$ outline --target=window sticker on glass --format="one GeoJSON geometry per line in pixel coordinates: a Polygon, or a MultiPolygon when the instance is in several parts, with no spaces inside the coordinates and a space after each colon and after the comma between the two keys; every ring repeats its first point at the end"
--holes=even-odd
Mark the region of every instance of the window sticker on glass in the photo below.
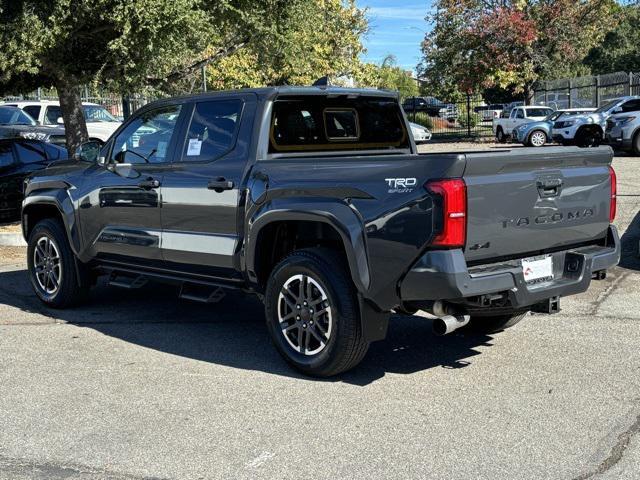
{"type": "Polygon", "coordinates": [[[189,139],[188,149],[187,152],[187,156],[199,156],[201,152],[202,145],[202,141],[196,138],[197,139],[189,139]]]}
{"type": "Polygon", "coordinates": [[[160,158],[162,158],[166,157],[166,153],[168,142],[164,141],[160,141],[159,143],[158,141],[156,156],[160,158]]]}

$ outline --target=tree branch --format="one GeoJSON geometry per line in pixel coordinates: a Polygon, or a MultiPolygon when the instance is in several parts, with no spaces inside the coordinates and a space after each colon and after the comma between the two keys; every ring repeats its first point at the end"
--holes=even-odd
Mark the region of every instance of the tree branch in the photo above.
{"type": "Polygon", "coordinates": [[[234,43],[227,47],[221,48],[211,55],[189,66],[175,71],[171,73],[165,78],[147,77],[147,83],[152,86],[158,87],[169,84],[182,78],[190,75],[196,72],[210,64],[218,60],[231,55],[247,45],[251,39],[245,38],[234,43]]]}

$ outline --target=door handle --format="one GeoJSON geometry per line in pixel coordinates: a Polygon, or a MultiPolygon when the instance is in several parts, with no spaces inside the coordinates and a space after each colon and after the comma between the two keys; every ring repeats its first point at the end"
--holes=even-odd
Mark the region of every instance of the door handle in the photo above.
{"type": "Polygon", "coordinates": [[[151,178],[147,178],[147,179],[142,181],[137,185],[141,188],[147,190],[159,188],[161,184],[159,180],[151,178]]]}
{"type": "Polygon", "coordinates": [[[555,197],[559,195],[561,191],[563,184],[563,179],[539,179],[537,182],[537,187],[541,198],[546,198],[555,197]]]}
{"type": "Polygon", "coordinates": [[[234,181],[227,180],[223,177],[220,177],[215,180],[209,181],[207,189],[213,190],[219,193],[225,190],[230,190],[234,188],[234,181]]]}

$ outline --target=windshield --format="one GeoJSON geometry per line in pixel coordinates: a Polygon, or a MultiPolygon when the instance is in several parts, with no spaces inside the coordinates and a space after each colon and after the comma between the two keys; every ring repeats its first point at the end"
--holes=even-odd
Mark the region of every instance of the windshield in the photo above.
{"type": "Polygon", "coordinates": [[[119,121],[102,106],[96,105],[84,105],[83,108],[85,116],[85,120],[88,122],[117,122],[119,121]]]}
{"type": "Polygon", "coordinates": [[[606,103],[595,111],[594,113],[602,113],[607,111],[616,105],[619,101],[619,99],[616,99],[606,103]]]}
{"type": "Polygon", "coordinates": [[[549,115],[549,114],[553,112],[551,109],[545,108],[527,108],[527,116],[530,117],[545,117],[549,115]]]}
{"type": "Polygon", "coordinates": [[[37,123],[27,113],[23,112],[20,108],[14,107],[0,107],[0,125],[34,125],[37,123]]]}

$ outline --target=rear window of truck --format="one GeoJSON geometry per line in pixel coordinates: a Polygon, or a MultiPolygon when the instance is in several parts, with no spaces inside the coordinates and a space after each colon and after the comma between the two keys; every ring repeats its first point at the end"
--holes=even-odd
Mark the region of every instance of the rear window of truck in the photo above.
{"type": "Polygon", "coordinates": [[[399,105],[395,99],[375,97],[361,97],[355,98],[338,97],[308,96],[306,97],[288,97],[274,101],[270,130],[270,139],[269,152],[274,154],[281,153],[403,149],[409,147],[409,138],[399,105]]]}

